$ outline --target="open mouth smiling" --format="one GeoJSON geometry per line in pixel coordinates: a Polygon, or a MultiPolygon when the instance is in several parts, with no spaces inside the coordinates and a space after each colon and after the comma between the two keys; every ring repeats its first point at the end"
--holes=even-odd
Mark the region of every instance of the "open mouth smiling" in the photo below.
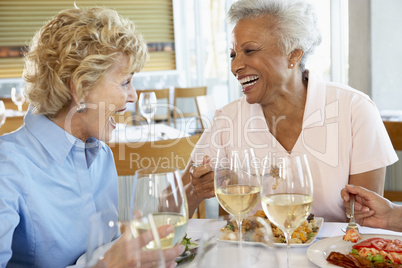
{"type": "Polygon", "coordinates": [[[255,75],[253,76],[248,76],[238,80],[242,86],[244,88],[254,85],[258,80],[259,78],[260,77],[255,75]]]}

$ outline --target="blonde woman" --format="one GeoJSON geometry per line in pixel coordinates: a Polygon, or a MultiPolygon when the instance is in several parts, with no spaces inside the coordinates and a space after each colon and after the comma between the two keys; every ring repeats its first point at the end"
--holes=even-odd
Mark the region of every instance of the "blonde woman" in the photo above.
{"type": "MultiPolygon", "coordinates": [[[[86,251],[90,216],[98,211],[117,208],[117,174],[111,150],[104,142],[110,140],[112,131],[117,127],[112,115],[126,109],[126,104],[138,100],[132,84],[133,74],[142,69],[148,57],[146,43],[130,21],[120,17],[115,11],[103,8],[92,8],[87,10],[79,9],[63,10],[46,24],[34,37],[27,54],[24,75],[27,97],[31,105],[25,117],[25,123],[18,131],[0,137],[0,267],[65,267],[73,264],[86,251]]],[[[107,267],[151,267],[156,261],[148,256],[136,258],[124,253],[134,249],[134,240],[120,239],[105,255],[99,266],[107,267]]],[[[168,267],[175,266],[174,260],[183,250],[182,245],[164,251],[168,267]]],[[[171,231],[173,227],[167,227],[160,231],[162,237],[171,231]]]]}

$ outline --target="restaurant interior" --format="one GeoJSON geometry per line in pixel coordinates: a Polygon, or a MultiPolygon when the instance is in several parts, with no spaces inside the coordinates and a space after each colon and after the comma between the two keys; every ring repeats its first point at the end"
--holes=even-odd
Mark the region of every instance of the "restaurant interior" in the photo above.
{"type": "MultiPolygon", "coordinates": [[[[137,170],[162,161],[169,161],[168,165],[184,170],[189,160],[191,152],[200,137],[210,124],[216,109],[220,108],[242,96],[241,87],[231,73],[229,52],[233,25],[226,22],[226,11],[235,0],[123,0],[117,1],[95,0],[61,0],[57,1],[47,0],[30,1],[26,0],[0,1],[0,136],[18,130],[24,123],[24,116],[29,106],[19,91],[25,87],[21,76],[24,64],[23,52],[28,42],[45,21],[62,9],[76,7],[106,6],[131,19],[147,41],[151,60],[140,73],[134,75],[132,82],[140,99],[136,104],[129,104],[126,111],[115,116],[117,127],[109,144],[113,152],[119,179],[119,204],[130,202],[134,175],[137,170]],[[142,112],[140,94],[155,93],[158,108],[152,116],[142,112]]],[[[326,80],[347,84],[369,95],[377,106],[398,157],[402,158],[402,67],[402,54],[399,47],[402,42],[402,31],[397,30],[402,23],[402,0],[308,0],[315,5],[324,40],[307,64],[307,69],[312,70],[326,80]]],[[[398,204],[402,204],[402,164],[400,160],[387,168],[384,197],[398,204]]],[[[192,219],[216,219],[226,214],[215,198],[203,202],[192,219]]]]}

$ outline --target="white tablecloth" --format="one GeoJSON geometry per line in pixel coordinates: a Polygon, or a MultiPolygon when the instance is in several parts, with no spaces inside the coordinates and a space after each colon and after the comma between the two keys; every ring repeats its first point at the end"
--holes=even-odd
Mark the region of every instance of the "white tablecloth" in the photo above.
{"type": "Polygon", "coordinates": [[[118,123],[113,133],[110,143],[125,142],[140,142],[161,140],[168,139],[174,139],[191,136],[189,134],[183,131],[164,124],[151,124],[151,133],[149,133],[149,129],[148,125],[131,126],[124,124],[118,123]]]}
{"type": "MultiPolygon", "coordinates": [[[[307,252],[308,246],[304,247],[291,248],[292,267],[299,267],[303,268],[314,267],[319,267],[308,259],[307,252]]],[[[317,236],[316,241],[330,237],[339,236],[343,236],[344,234],[341,229],[347,227],[347,223],[324,222],[323,226],[319,232],[317,236]]],[[[201,239],[203,227],[208,220],[202,219],[190,219],[187,231],[187,237],[189,237],[193,240],[201,239]]],[[[366,227],[358,228],[362,234],[388,234],[393,235],[402,236],[402,232],[395,232],[387,230],[370,228],[366,227]]],[[[280,267],[286,268],[286,247],[277,247],[277,255],[279,259],[280,267]]],[[[194,260],[193,262],[182,265],[179,267],[196,267],[194,260]]],[[[224,226],[226,222],[222,220],[220,223],[216,223],[218,228],[224,226]]],[[[267,264],[265,267],[272,267],[267,264]]]]}

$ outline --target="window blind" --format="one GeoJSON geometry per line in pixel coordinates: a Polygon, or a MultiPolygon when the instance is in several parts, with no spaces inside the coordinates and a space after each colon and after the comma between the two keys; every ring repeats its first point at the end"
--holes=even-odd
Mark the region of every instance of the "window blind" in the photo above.
{"type": "Polygon", "coordinates": [[[14,78],[21,77],[23,68],[24,62],[21,52],[23,47],[27,46],[34,35],[42,26],[62,9],[74,8],[74,3],[79,8],[85,8],[97,6],[103,6],[116,10],[121,16],[126,17],[133,21],[138,29],[143,35],[148,44],[150,55],[150,61],[145,67],[143,71],[151,71],[172,70],[176,69],[174,41],[173,5],[171,0],[118,0],[114,1],[106,0],[77,0],[73,1],[69,0],[38,0],[34,1],[26,0],[12,0],[8,1],[0,0],[0,78],[14,78]]]}

